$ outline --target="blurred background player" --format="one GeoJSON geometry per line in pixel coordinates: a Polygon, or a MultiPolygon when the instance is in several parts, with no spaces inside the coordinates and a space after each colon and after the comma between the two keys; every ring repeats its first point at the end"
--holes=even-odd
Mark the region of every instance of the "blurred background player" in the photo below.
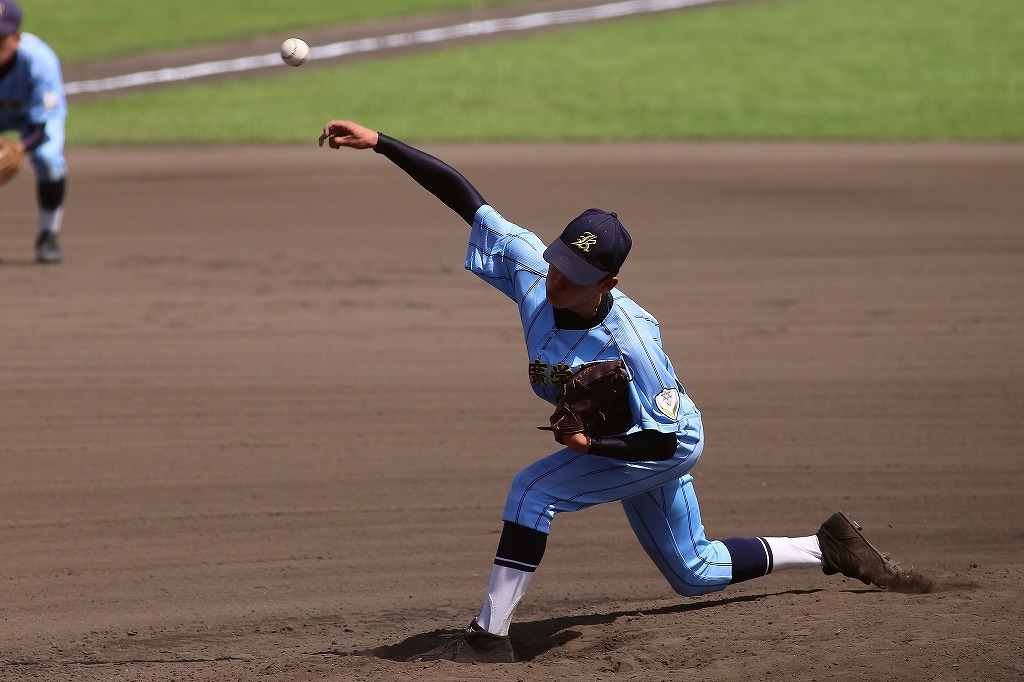
{"type": "Polygon", "coordinates": [[[59,59],[52,49],[34,34],[21,32],[22,12],[18,4],[10,0],[0,0],[0,133],[17,130],[23,150],[30,158],[36,172],[39,219],[35,247],[37,261],[43,263],[61,263],[63,256],[58,240],[63,216],[67,169],[64,153],[66,101],[59,59]]]}

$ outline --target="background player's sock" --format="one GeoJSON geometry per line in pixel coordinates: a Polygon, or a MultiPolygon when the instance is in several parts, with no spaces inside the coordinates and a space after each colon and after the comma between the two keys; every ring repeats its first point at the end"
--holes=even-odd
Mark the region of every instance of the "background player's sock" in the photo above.
{"type": "Polygon", "coordinates": [[[39,213],[38,234],[52,233],[57,234],[60,230],[64,211],[63,206],[54,210],[44,209],[40,209],[39,213]]]}
{"type": "Polygon", "coordinates": [[[66,178],[51,182],[41,182],[37,184],[37,198],[40,211],[39,216],[39,234],[50,233],[56,233],[60,231],[64,212],[63,208],[67,184],[66,178]]]}
{"type": "Polygon", "coordinates": [[[773,564],[772,571],[794,568],[803,568],[818,567],[822,565],[820,545],[816,536],[794,538],[776,537],[764,538],[770,548],[773,558],[773,564]]]}
{"type": "Polygon", "coordinates": [[[548,534],[505,521],[492,569],[487,596],[477,621],[478,625],[493,634],[507,636],[512,617],[545,551],[548,534]]]}

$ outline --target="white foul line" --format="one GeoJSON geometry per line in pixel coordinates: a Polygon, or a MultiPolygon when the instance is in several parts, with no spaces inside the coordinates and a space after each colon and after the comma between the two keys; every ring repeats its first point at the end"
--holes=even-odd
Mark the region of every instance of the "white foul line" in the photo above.
{"type": "MultiPolygon", "coordinates": [[[[363,39],[344,41],[311,48],[308,60],[334,58],[352,54],[372,52],[472,37],[594,21],[637,14],[657,12],[715,3],[724,0],[631,0],[577,9],[535,13],[509,18],[475,21],[444,27],[363,39]]],[[[171,67],[99,79],[70,82],[65,85],[66,94],[97,93],[155,84],[184,81],[209,76],[241,72],[277,66],[283,62],[277,52],[271,54],[205,62],[181,67],[171,67]]]]}

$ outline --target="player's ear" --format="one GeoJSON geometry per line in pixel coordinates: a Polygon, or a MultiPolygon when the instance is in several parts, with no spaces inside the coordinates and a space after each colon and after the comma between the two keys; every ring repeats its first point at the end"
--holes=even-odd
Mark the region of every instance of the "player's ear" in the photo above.
{"type": "Polygon", "coordinates": [[[601,281],[599,287],[599,291],[602,293],[607,293],[617,285],[619,281],[617,276],[611,276],[601,281]]]}

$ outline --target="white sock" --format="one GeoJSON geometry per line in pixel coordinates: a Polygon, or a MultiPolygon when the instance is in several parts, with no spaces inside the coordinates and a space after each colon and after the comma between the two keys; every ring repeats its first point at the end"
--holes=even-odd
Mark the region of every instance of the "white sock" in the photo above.
{"type": "Polygon", "coordinates": [[[49,232],[58,233],[61,228],[64,211],[63,205],[54,210],[44,209],[40,209],[39,216],[38,230],[40,234],[49,232]]]}
{"type": "Polygon", "coordinates": [[[478,625],[493,634],[507,636],[512,617],[534,573],[506,567],[493,565],[486,599],[477,621],[478,625]]]}
{"type": "Polygon", "coordinates": [[[772,553],[772,572],[784,569],[818,567],[822,565],[820,546],[817,537],[813,535],[799,538],[769,537],[764,538],[772,553]]]}

